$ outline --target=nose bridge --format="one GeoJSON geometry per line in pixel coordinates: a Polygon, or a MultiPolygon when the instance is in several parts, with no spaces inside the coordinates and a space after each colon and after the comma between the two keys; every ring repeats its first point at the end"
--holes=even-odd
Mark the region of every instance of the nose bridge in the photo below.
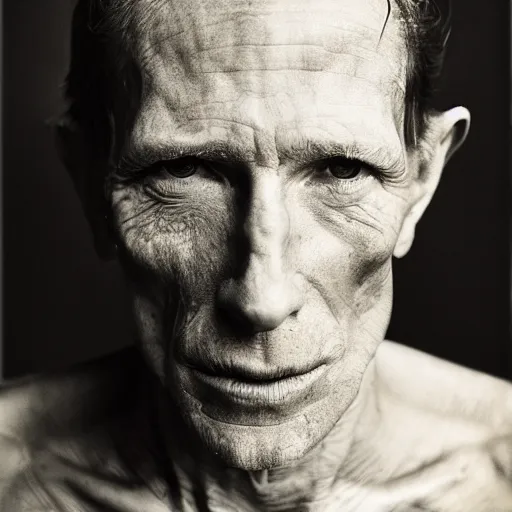
{"type": "Polygon", "coordinates": [[[263,267],[270,274],[277,278],[280,273],[284,271],[286,247],[290,234],[290,218],[281,181],[277,174],[273,173],[259,177],[254,180],[249,209],[244,227],[245,234],[250,248],[250,260],[256,263],[258,267],[263,267]]]}
{"type": "Polygon", "coordinates": [[[244,224],[244,233],[247,242],[248,254],[245,267],[240,275],[225,285],[220,294],[223,309],[229,312],[230,320],[250,328],[251,331],[266,331],[274,329],[290,316],[298,311],[302,305],[302,294],[297,282],[289,248],[290,234],[290,218],[282,180],[275,171],[267,173],[263,171],[253,182],[250,202],[244,224]]]}

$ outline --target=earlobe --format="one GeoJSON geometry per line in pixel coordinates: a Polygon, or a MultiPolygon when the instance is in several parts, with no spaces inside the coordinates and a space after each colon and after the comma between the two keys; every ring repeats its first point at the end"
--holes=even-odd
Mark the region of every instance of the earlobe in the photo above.
{"type": "Polygon", "coordinates": [[[431,197],[422,196],[412,207],[405,217],[392,255],[396,258],[402,258],[408,253],[413,243],[415,235],[416,225],[431,197]]]}
{"type": "Polygon", "coordinates": [[[404,223],[398,240],[396,244],[393,252],[393,256],[398,259],[404,257],[409,251],[412,245],[414,239],[415,231],[415,226],[412,226],[410,222],[406,227],[405,223],[404,223]]]}
{"type": "Polygon", "coordinates": [[[460,147],[466,138],[470,125],[470,113],[465,107],[457,107],[433,117],[424,139],[418,148],[408,155],[408,165],[415,173],[416,177],[411,185],[411,199],[410,208],[403,222],[393,254],[398,258],[405,256],[411,248],[414,238],[417,224],[431,200],[436,189],[444,167],[447,162],[460,147]]]}

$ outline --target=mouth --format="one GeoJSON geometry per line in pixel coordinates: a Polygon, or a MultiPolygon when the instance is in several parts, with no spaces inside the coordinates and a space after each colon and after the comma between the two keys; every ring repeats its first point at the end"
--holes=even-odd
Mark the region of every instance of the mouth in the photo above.
{"type": "Polygon", "coordinates": [[[194,379],[206,390],[210,390],[215,395],[219,394],[226,398],[230,398],[236,402],[254,405],[264,404],[271,405],[295,401],[306,395],[312,386],[324,372],[326,365],[321,364],[306,371],[282,371],[273,373],[258,373],[241,369],[219,373],[212,373],[196,368],[191,368],[194,379]]]}

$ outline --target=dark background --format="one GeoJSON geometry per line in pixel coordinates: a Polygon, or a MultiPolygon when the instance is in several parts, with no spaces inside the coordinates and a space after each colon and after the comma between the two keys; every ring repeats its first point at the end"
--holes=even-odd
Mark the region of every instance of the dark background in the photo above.
{"type": "MultiPolygon", "coordinates": [[[[57,368],[115,350],[130,342],[128,308],[120,273],[115,264],[101,263],[95,256],[87,226],[71,184],[56,155],[49,120],[61,110],[60,87],[66,72],[72,0],[5,0],[4,5],[3,107],[4,333],[4,378],[57,368]]],[[[437,106],[447,108],[460,104],[467,106],[474,117],[467,143],[448,165],[435,198],[419,227],[414,247],[406,258],[395,263],[395,307],[388,337],[459,363],[503,377],[512,378],[512,347],[509,331],[510,308],[509,199],[510,194],[509,149],[509,6],[505,0],[482,3],[455,0],[453,31],[437,106]]]]}

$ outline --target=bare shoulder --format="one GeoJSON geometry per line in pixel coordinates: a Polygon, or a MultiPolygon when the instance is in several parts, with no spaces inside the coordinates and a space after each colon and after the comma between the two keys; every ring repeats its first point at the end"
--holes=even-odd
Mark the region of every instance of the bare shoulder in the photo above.
{"type": "Polygon", "coordinates": [[[464,422],[489,429],[490,434],[498,436],[509,434],[512,430],[512,384],[507,381],[439,358],[412,348],[390,341],[384,341],[377,352],[376,361],[379,376],[388,392],[418,410],[450,420],[464,422]]]}
{"type": "Polygon", "coordinates": [[[4,383],[0,388],[0,432],[10,432],[21,438],[32,439],[39,434],[58,435],[62,431],[71,430],[97,420],[108,411],[113,402],[123,390],[122,385],[124,375],[130,372],[131,382],[134,357],[130,351],[126,350],[93,361],[77,365],[68,369],[52,373],[30,376],[4,383]]]}
{"type": "Polygon", "coordinates": [[[55,388],[56,382],[50,387],[48,377],[43,375],[36,375],[4,383],[0,389],[0,468],[0,510],[11,510],[15,512],[20,512],[32,509],[37,512],[51,510],[50,505],[46,500],[41,489],[35,489],[34,479],[30,477],[35,463],[38,457],[37,447],[47,444],[49,431],[45,427],[47,423],[46,417],[49,413],[58,421],[58,416],[59,407],[51,406],[52,398],[47,394],[48,388],[55,388]]]}
{"type": "Polygon", "coordinates": [[[4,383],[0,388],[0,510],[19,511],[23,510],[46,511],[55,509],[45,490],[47,487],[38,474],[39,468],[46,467],[50,472],[59,466],[48,461],[57,461],[63,446],[67,461],[85,451],[78,449],[90,432],[94,433],[108,415],[119,398],[119,379],[129,362],[125,354],[120,354],[77,366],[68,370],[45,375],[35,375],[4,383]]]}
{"type": "Polygon", "coordinates": [[[373,381],[377,406],[378,434],[372,448],[381,455],[383,466],[391,468],[392,484],[396,488],[397,481],[402,481],[404,491],[417,487],[422,497],[414,496],[414,502],[429,510],[450,511],[512,511],[512,384],[506,381],[450,362],[399,344],[386,341],[380,346],[375,358],[373,381]]]}

